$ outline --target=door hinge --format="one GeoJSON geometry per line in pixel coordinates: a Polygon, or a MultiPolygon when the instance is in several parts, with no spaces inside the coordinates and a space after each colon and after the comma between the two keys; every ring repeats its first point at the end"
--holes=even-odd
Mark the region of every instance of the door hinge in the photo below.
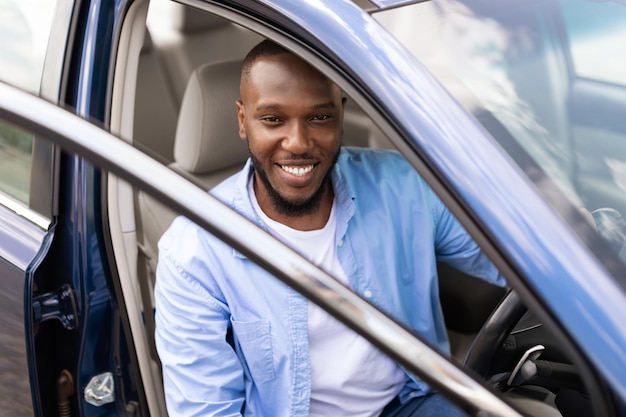
{"type": "Polygon", "coordinates": [[[66,329],[72,330],[78,326],[78,319],[77,310],[74,292],[70,286],[66,284],[57,291],[43,294],[34,298],[33,305],[33,316],[35,324],[39,324],[45,321],[55,319],[59,320],[66,329]]]}

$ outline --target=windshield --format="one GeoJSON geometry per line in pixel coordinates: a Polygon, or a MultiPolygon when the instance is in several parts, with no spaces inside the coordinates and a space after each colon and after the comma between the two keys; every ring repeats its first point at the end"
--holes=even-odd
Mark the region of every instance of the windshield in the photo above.
{"type": "Polygon", "coordinates": [[[373,16],[401,41],[438,79],[459,102],[485,127],[543,192],[546,177],[557,186],[568,201],[580,209],[625,263],[626,259],[624,240],[626,228],[621,216],[626,214],[626,62],[624,58],[626,33],[626,7],[620,2],[581,0],[436,0],[377,13],[373,16]]]}

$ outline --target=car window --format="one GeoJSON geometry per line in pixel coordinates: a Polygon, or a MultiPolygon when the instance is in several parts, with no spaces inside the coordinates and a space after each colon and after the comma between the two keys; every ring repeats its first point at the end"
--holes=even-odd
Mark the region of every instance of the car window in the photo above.
{"type": "Polygon", "coordinates": [[[19,1],[15,0],[0,0],[0,80],[14,85],[32,93],[39,93],[45,58],[56,1],[38,0],[19,1]]]}
{"type": "Polygon", "coordinates": [[[626,35],[626,28],[623,23],[626,19],[626,8],[623,4],[608,2],[600,7],[593,7],[587,2],[569,2],[568,7],[563,9],[564,26],[571,55],[574,73],[579,77],[584,77],[592,80],[608,82],[626,86],[626,62],[623,58],[623,40],[626,35]]]}
{"type": "MultiPolygon", "coordinates": [[[[568,216],[578,208],[621,259],[626,263],[625,226],[622,216],[626,214],[626,128],[623,115],[626,110],[626,68],[621,53],[626,16],[626,7],[620,2],[601,2],[586,0],[544,1],[435,0],[379,13],[374,16],[423,63],[447,89],[492,135],[512,157],[545,196],[575,228],[583,221],[579,216],[568,216]]],[[[588,244],[600,259],[606,254],[605,245],[588,244]]]]}
{"type": "Polygon", "coordinates": [[[28,205],[30,176],[32,137],[30,133],[5,123],[0,123],[0,191],[13,198],[27,205],[28,205]]]}
{"type": "MultiPolygon", "coordinates": [[[[0,0],[0,80],[36,94],[40,93],[47,49],[55,9],[57,1],[37,0],[22,1],[12,0],[0,0]]],[[[29,206],[30,178],[33,136],[6,123],[0,122],[0,193],[25,205],[29,206]]]]}

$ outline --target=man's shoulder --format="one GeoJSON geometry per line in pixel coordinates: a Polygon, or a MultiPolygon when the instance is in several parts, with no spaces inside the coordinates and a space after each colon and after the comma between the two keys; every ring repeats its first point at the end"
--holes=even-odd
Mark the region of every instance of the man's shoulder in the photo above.
{"type": "Polygon", "coordinates": [[[241,190],[241,175],[247,175],[248,171],[247,166],[225,179],[210,190],[209,193],[213,196],[217,198],[226,204],[231,205],[232,201],[241,190]]]}
{"type": "Polygon", "coordinates": [[[164,251],[174,251],[181,247],[181,242],[185,242],[187,251],[195,243],[203,232],[203,229],[202,229],[189,219],[183,216],[178,216],[173,221],[169,227],[161,237],[159,241],[159,250],[164,251]]]}
{"type": "Polygon", "coordinates": [[[355,161],[367,161],[386,160],[388,159],[393,160],[397,159],[404,160],[404,158],[397,150],[382,148],[366,148],[358,147],[344,146],[342,149],[341,156],[355,161]]]}
{"type": "MultiPolygon", "coordinates": [[[[178,216],[172,223],[160,239],[159,246],[161,250],[173,250],[174,247],[181,247],[181,242],[184,242],[187,248],[204,246],[205,247],[224,246],[224,244],[189,219],[183,216],[178,216]]],[[[241,187],[241,175],[247,175],[247,168],[243,168],[214,187],[208,192],[214,197],[226,204],[235,209],[238,205],[237,200],[242,192],[241,187]]]]}
{"type": "Polygon", "coordinates": [[[375,177],[382,179],[399,178],[409,175],[417,176],[415,171],[405,158],[397,151],[388,149],[344,147],[338,161],[338,164],[342,172],[348,177],[362,178],[375,177]]]}

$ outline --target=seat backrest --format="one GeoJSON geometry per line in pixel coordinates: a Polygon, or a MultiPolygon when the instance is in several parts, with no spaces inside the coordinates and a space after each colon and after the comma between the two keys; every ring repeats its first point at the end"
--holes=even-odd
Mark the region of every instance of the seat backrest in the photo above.
{"type": "MultiPolygon", "coordinates": [[[[174,147],[174,161],[170,167],[185,176],[204,189],[208,190],[240,169],[248,156],[247,144],[239,138],[235,101],[239,96],[239,88],[240,60],[204,65],[192,73],[185,91],[178,119],[174,147]]],[[[146,250],[151,252],[150,257],[156,261],[156,250],[158,241],[175,217],[174,213],[141,191],[138,196],[138,206],[142,232],[141,238],[146,250]]]]}

